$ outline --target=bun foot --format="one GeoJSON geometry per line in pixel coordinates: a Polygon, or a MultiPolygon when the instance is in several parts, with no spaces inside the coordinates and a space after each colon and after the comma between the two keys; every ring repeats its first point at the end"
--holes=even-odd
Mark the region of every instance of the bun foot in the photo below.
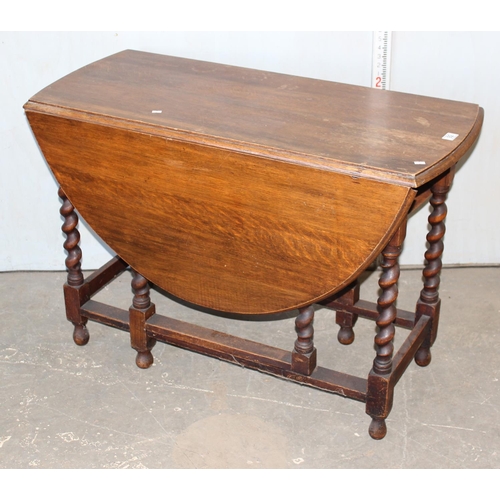
{"type": "Polygon", "coordinates": [[[80,346],[83,346],[87,344],[89,340],[89,333],[85,325],[75,325],[75,328],[73,334],[73,339],[76,344],[80,346]]]}
{"type": "Polygon", "coordinates": [[[349,345],[353,343],[355,337],[353,328],[351,327],[344,326],[342,327],[341,327],[338,333],[338,340],[341,344],[345,345],[349,345]]]}
{"type": "Polygon", "coordinates": [[[385,419],[381,419],[373,418],[371,423],[369,427],[369,433],[372,438],[376,440],[382,439],[386,436],[387,430],[385,419]]]}
{"type": "Polygon", "coordinates": [[[150,367],[153,363],[154,359],[152,353],[148,350],[149,351],[138,352],[137,356],[136,357],[136,364],[138,367],[142,369],[146,369],[150,367]]]}
{"type": "Polygon", "coordinates": [[[414,358],[417,365],[424,367],[429,365],[431,361],[431,354],[430,350],[431,349],[420,347],[416,353],[414,358]]]}

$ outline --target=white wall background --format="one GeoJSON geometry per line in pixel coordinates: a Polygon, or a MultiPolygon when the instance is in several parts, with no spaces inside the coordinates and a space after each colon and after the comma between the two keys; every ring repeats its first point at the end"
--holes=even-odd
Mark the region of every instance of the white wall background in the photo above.
{"type": "MultiPolygon", "coordinates": [[[[31,134],[22,106],[34,94],[49,84],[84,65],[124,49],[135,49],[361,85],[370,86],[371,72],[372,32],[1,32],[0,38],[0,270],[64,270],[63,238],[56,184],[31,134]]],[[[464,166],[458,171],[448,204],[450,211],[447,222],[445,264],[500,264],[499,198],[500,174],[500,61],[497,55],[500,48],[500,32],[394,32],[391,89],[406,92],[477,103],[485,109],[485,121],[479,141],[464,166]]],[[[427,209],[423,209],[413,217],[401,261],[405,265],[419,265],[423,262],[427,209]]],[[[103,264],[109,255],[104,246],[81,224],[84,269],[93,269],[103,264]]]]}

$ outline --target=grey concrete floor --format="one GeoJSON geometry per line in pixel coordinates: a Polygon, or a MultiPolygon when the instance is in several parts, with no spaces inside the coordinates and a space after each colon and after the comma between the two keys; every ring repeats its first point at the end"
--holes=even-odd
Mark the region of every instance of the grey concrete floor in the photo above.
{"type": "MultiPolygon", "coordinates": [[[[80,348],[71,341],[72,326],[65,319],[62,291],[65,273],[0,273],[0,469],[213,468],[243,468],[331,469],[346,468],[496,468],[500,466],[500,363],[500,268],[443,269],[441,292],[443,301],[439,337],[434,347],[432,364],[424,369],[412,363],[396,387],[394,405],[388,420],[388,435],[381,441],[372,441],[367,432],[370,419],[365,413],[363,404],[159,343],[154,349],[155,364],[146,371],[136,367],[127,334],[95,323],[89,323],[91,339],[88,345],[80,348]]],[[[295,340],[293,315],[287,313],[272,321],[236,321],[191,310],[153,290],[152,296],[159,313],[289,349],[295,340]]],[[[366,377],[373,359],[374,323],[359,319],[355,344],[347,347],[337,344],[333,312],[318,308],[315,320],[315,340],[321,365],[366,377]]],[[[130,298],[130,276],[127,272],[101,292],[97,298],[128,309],[130,298]]],[[[412,310],[421,285],[420,271],[404,270],[401,277],[399,307],[412,310]]],[[[365,281],[361,297],[370,300],[377,296],[376,273],[365,281]]],[[[408,332],[397,329],[397,339],[400,343],[408,332]]]]}

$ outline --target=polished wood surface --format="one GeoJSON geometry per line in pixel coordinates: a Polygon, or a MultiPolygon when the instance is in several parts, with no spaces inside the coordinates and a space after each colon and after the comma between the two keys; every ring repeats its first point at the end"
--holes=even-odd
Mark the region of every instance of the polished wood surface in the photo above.
{"type": "Polygon", "coordinates": [[[68,199],[106,243],[145,278],[181,299],[212,309],[245,314],[263,314],[301,307],[327,297],[348,285],[376,258],[407,214],[415,196],[425,202],[421,189],[477,138],[483,112],[475,105],[415,96],[144,53],[126,51],[86,67],[47,87],[26,104],[26,111],[40,147],[68,199]],[[442,138],[447,130],[459,134],[452,142],[442,138]]]}
{"type": "Polygon", "coordinates": [[[27,109],[157,135],[280,160],[395,182],[417,188],[448,168],[458,159],[451,156],[470,147],[479,132],[483,112],[477,105],[395,92],[381,92],[375,89],[167,56],[135,51],[124,51],[85,67],[52,84],[30,100],[27,109]],[[447,133],[459,134],[453,142],[441,139],[447,133]]]}
{"type": "Polygon", "coordinates": [[[116,253],[150,281],[178,297],[208,308],[238,313],[265,313],[295,308],[330,295],[353,279],[375,258],[394,229],[406,215],[414,193],[406,187],[314,169],[177,141],[40,114],[31,114],[30,121],[44,155],[67,196],[89,224],[116,253]]]}

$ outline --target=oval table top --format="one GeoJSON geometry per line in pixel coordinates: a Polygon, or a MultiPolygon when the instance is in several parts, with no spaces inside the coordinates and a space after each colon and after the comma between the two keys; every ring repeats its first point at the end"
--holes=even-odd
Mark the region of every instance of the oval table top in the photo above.
{"type": "Polygon", "coordinates": [[[185,300],[212,309],[234,313],[263,314],[300,307],[329,296],[354,280],[376,257],[406,217],[420,185],[430,182],[457,162],[475,141],[481,127],[482,109],[475,105],[133,51],[125,51],[80,69],[39,92],[24,106],[32,129],[50,168],[73,205],[102,239],[132,267],[161,288],[185,300]]]}
{"type": "Polygon", "coordinates": [[[344,84],[137,51],[127,50],[88,65],[53,83],[30,99],[26,109],[39,109],[62,116],[94,115],[89,119],[166,136],[184,139],[275,158],[389,181],[414,187],[420,186],[451,166],[442,162],[465,141],[473,142],[479,133],[482,111],[478,105],[454,101],[344,84]],[[442,139],[452,133],[453,140],[442,139]]]}

